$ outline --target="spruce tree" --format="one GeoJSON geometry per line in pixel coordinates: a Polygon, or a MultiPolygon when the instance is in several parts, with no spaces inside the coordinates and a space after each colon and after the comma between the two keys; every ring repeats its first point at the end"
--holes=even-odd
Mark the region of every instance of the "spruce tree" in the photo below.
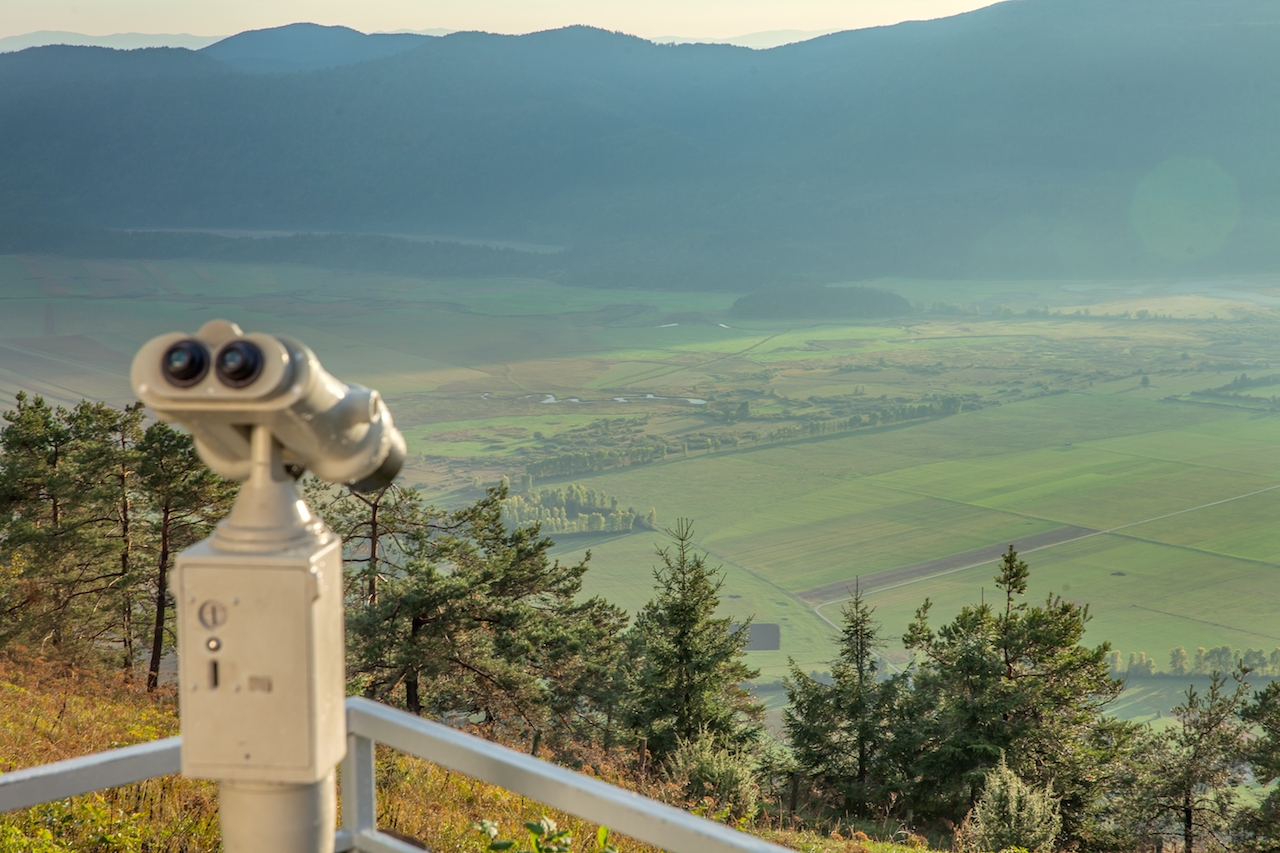
{"type": "Polygon", "coordinates": [[[897,682],[882,683],[878,677],[877,652],[885,645],[873,616],[874,609],[867,604],[856,584],[851,599],[843,608],[838,659],[831,664],[832,683],[828,685],[806,673],[792,660],[787,688],[789,705],[782,715],[797,763],[844,812],[865,817],[881,797],[885,771],[883,752],[888,733],[886,714],[897,682]]]}
{"type": "Polygon", "coordinates": [[[1104,717],[1103,707],[1118,695],[1123,684],[1109,675],[1107,644],[1091,648],[1081,644],[1089,616],[1086,608],[1054,596],[1035,608],[1024,603],[1029,570],[1011,546],[1002,559],[995,583],[1004,593],[1004,602],[964,607],[952,622],[934,631],[927,620],[932,604],[926,599],[903,640],[917,654],[910,693],[896,712],[892,748],[899,771],[908,781],[907,798],[916,811],[958,823],[977,800],[987,774],[1004,755],[1013,770],[1036,787],[1051,783],[1061,799],[1064,840],[1082,843],[1098,830],[1099,803],[1118,767],[1124,748],[1133,736],[1130,725],[1104,717]]]}
{"type": "Polygon", "coordinates": [[[716,616],[723,579],[718,568],[711,569],[693,544],[693,523],[681,518],[667,532],[672,545],[656,550],[662,565],[654,569],[656,596],[638,613],[630,640],[633,672],[628,707],[629,723],[658,760],[667,756],[681,744],[709,737],[718,746],[735,748],[758,738],[763,709],[743,684],[759,674],[744,663],[744,649],[749,637],[750,618],[735,627],[731,618],[716,616]]]}
{"type": "Polygon", "coordinates": [[[1063,825],[1057,802],[1050,787],[1039,788],[1027,785],[1007,765],[1002,756],[999,763],[987,774],[981,796],[962,825],[957,838],[959,849],[969,851],[994,851],[1014,848],[1040,853],[1052,851],[1063,825]]]}

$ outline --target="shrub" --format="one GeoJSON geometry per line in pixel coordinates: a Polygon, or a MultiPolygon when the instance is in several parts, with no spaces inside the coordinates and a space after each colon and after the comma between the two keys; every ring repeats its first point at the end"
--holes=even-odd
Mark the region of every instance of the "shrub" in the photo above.
{"type": "Polygon", "coordinates": [[[1049,788],[1037,789],[1026,785],[1007,765],[1002,757],[1000,763],[987,775],[983,791],[977,803],[965,818],[956,838],[958,849],[965,851],[1010,851],[1023,849],[1037,853],[1051,851],[1061,829],[1062,821],[1057,801],[1049,788]]]}
{"type": "Polygon", "coordinates": [[[711,808],[700,808],[695,811],[739,821],[755,817],[759,809],[760,792],[754,764],[750,756],[716,746],[709,736],[692,741],[681,741],[666,763],[664,771],[669,781],[681,786],[688,800],[705,803],[709,799],[711,808]]]}

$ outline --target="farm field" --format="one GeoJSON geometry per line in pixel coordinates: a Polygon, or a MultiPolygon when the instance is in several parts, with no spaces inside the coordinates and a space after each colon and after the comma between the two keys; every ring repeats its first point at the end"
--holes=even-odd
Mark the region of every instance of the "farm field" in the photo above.
{"type": "MultiPolygon", "coordinates": [[[[734,294],[585,289],[526,279],[433,280],[298,267],[0,257],[0,400],[25,389],[66,405],[86,397],[126,403],[128,362],[139,343],[164,330],[189,329],[215,317],[302,338],[335,375],[381,389],[410,444],[409,478],[431,501],[457,506],[506,476],[516,491],[579,482],[665,524],[690,516],[713,563],[725,565],[724,613],[782,626],[782,649],[749,653],[766,682],[784,676],[789,658],[806,670],[825,670],[843,588],[859,576],[890,638],[898,636],[926,596],[936,622],[992,593],[993,566],[965,554],[1034,536],[1062,540],[1029,552],[1032,600],[1052,593],[1091,604],[1090,640],[1165,660],[1172,646],[1280,647],[1280,524],[1280,422],[1277,417],[1280,314],[1263,304],[1280,294],[1277,281],[1174,283],[874,282],[907,297],[919,311],[892,321],[770,323],[733,317],[734,294]]],[[[639,528],[630,534],[575,534],[557,544],[562,560],[593,553],[587,588],[634,612],[648,599],[660,532],[639,528]]]]}

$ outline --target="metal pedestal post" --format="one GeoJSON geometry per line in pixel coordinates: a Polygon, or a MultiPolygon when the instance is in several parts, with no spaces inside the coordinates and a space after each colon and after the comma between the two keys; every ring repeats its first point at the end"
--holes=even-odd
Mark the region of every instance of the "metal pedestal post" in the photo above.
{"type": "Polygon", "coordinates": [[[332,772],[327,778],[313,784],[290,784],[263,782],[224,781],[219,784],[219,817],[224,853],[333,853],[336,812],[335,782],[332,772]]]}

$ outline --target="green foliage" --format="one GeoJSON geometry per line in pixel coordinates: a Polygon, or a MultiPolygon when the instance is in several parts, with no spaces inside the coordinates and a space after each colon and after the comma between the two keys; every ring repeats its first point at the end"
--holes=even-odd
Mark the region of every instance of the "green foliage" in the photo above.
{"type": "Polygon", "coordinates": [[[17,827],[10,824],[0,826],[0,853],[71,853],[71,849],[57,843],[48,829],[39,829],[34,836],[25,833],[17,827]]]}
{"type": "Polygon", "coordinates": [[[667,780],[680,787],[687,801],[698,804],[702,814],[730,823],[744,823],[754,818],[760,810],[760,788],[753,756],[742,749],[732,749],[719,745],[716,738],[703,734],[693,740],[682,740],[664,763],[663,772],[667,780]]]}
{"type": "Polygon", "coordinates": [[[541,532],[549,534],[596,532],[630,532],[639,519],[634,511],[621,508],[616,497],[571,483],[561,488],[530,489],[525,495],[512,495],[505,499],[502,506],[504,518],[510,526],[515,527],[537,524],[541,532]]]}
{"type": "Polygon", "coordinates": [[[158,423],[142,430],[143,407],[139,403],[121,409],[84,401],[69,410],[20,393],[0,432],[0,562],[8,579],[0,591],[0,613],[7,615],[0,629],[0,641],[46,647],[59,653],[97,658],[110,653],[119,667],[130,672],[150,646],[149,685],[154,689],[156,672],[170,632],[172,609],[167,590],[167,574],[173,554],[206,534],[214,522],[228,511],[235,487],[210,473],[196,456],[192,439],[158,423]]]}
{"type": "MultiPolygon", "coordinates": [[[[528,846],[514,853],[571,853],[573,842],[572,831],[568,829],[560,830],[554,821],[544,815],[538,822],[525,822],[524,827],[527,834],[528,846]]],[[[472,826],[487,842],[484,849],[490,851],[508,851],[517,846],[517,842],[513,840],[498,839],[500,828],[492,820],[482,820],[472,826]]],[[[598,830],[591,853],[619,853],[618,848],[609,841],[609,830],[602,826],[598,830]]]]}
{"type": "Polygon", "coordinates": [[[577,475],[612,468],[646,463],[663,459],[666,455],[665,443],[654,446],[639,446],[623,449],[596,449],[557,455],[526,465],[527,473],[536,478],[577,475]]]}
{"type": "Polygon", "coordinates": [[[428,535],[434,511],[424,507],[417,491],[394,483],[378,491],[366,494],[331,486],[313,478],[307,481],[304,491],[309,505],[323,517],[326,523],[343,541],[346,591],[349,598],[373,605],[377,603],[380,587],[391,578],[403,576],[410,558],[420,546],[423,537],[428,535]]]}
{"type": "Polygon", "coordinates": [[[1002,760],[1035,787],[1052,784],[1059,793],[1065,840],[1082,841],[1096,832],[1102,795],[1123,758],[1124,743],[1131,738],[1128,727],[1103,717],[1103,707],[1120,693],[1121,683],[1108,673],[1106,644],[1092,648],[1082,645],[1088,609],[1055,596],[1033,608],[1021,601],[1030,571],[1011,546],[1002,560],[996,582],[1006,599],[999,605],[965,606],[952,622],[935,631],[927,624],[931,604],[927,599],[903,640],[918,656],[910,690],[895,709],[894,758],[909,781],[908,795],[918,810],[957,822],[975,805],[988,773],[1002,760]]]}
{"type": "Polygon", "coordinates": [[[1179,838],[1186,853],[1207,841],[1227,845],[1237,796],[1246,768],[1246,726],[1240,717],[1244,713],[1249,689],[1242,672],[1236,672],[1234,689],[1228,689],[1228,677],[1216,673],[1204,694],[1189,686],[1183,702],[1172,710],[1177,724],[1163,732],[1147,734],[1132,759],[1136,788],[1127,815],[1135,835],[1141,838],[1172,836],[1179,838]]]}
{"type": "Polygon", "coordinates": [[[887,765],[886,749],[890,735],[890,715],[896,692],[904,686],[900,680],[880,682],[876,657],[885,644],[872,617],[874,609],[867,605],[859,587],[855,586],[853,598],[843,607],[838,659],[831,665],[831,684],[827,684],[802,671],[793,661],[787,686],[788,706],[782,715],[797,763],[830,800],[834,801],[846,813],[865,817],[882,800],[892,771],[887,765]]]}
{"type": "Polygon", "coordinates": [[[1261,853],[1278,853],[1280,849],[1280,787],[1273,785],[1280,777],[1280,682],[1273,682],[1256,694],[1243,710],[1242,717],[1253,729],[1255,737],[1245,743],[1245,756],[1258,784],[1268,786],[1259,803],[1242,809],[1237,818],[1236,837],[1244,849],[1261,853]]]}
{"type": "MultiPolygon", "coordinates": [[[[349,670],[353,687],[368,696],[433,716],[465,715],[492,730],[535,739],[556,750],[607,736],[616,698],[613,683],[626,616],[599,598],[577,601],[588,563],[564,564],[547,558],[552,542],[527,528],[508,529],[500,517],[505,488],[494,488],[475,505],[450,513],[419,506],[382,506],[388,517],[416,518],[411,536],[401,542],[405,555],[402,568],[382,566],[375,599],[363,594],[348,611],[349,670]]],[[[382,500],[408,505],[417,499],[411,491],[387,491],[382,500]]]]}
{"type": "Polygon", "coordinates": [[[98,794],[92,794],[79,801],[66,800],[43,804],[26,813],[21,823],[0,825],[0,853],[129,853],[146,849],[144,845],[154,840],[142,815],[113,808],[98,794]]]}
{"type": "Polygon", "coordinates": [[[987,774],[980,797],[972,810],[966,817],[957,838],[959,849],[971,851],[983,851],[1019,849],[1040,853],[1052,851],[1062,828],[1062,819],[1057,801],[1049,784],[1040,789],[1029,786],[1002,760],[987,774]]]}
{"type": "Polygon", "coordinates": [[[1129,655],[1128,667],[1126,672],[1129,677],[1150,677],[1156,675],[1156,661],[1152,658],[1148,658],[1145,652],[1136,652],[1129,655]]]}
{"type": "Polygon", "coordinates": [[[654,569],[656,596],[638,613],[629,640],[629,669],[632,674],[626,711],[629,725],[648,741],[648,747],[659,761],[676,750],[681,742],[692,742],[705,738],[722,747],[738,746],[757,737],[762,708],[741,685],[758,674],[742,661],[751,619],[740,622],[735,630],[732,619],[715,617],[723,580],[718,569],[711,569],[694,547],[692,522],[682,518],[667,533],[673,545],[657,550],[663,565],[654,569]]]}

